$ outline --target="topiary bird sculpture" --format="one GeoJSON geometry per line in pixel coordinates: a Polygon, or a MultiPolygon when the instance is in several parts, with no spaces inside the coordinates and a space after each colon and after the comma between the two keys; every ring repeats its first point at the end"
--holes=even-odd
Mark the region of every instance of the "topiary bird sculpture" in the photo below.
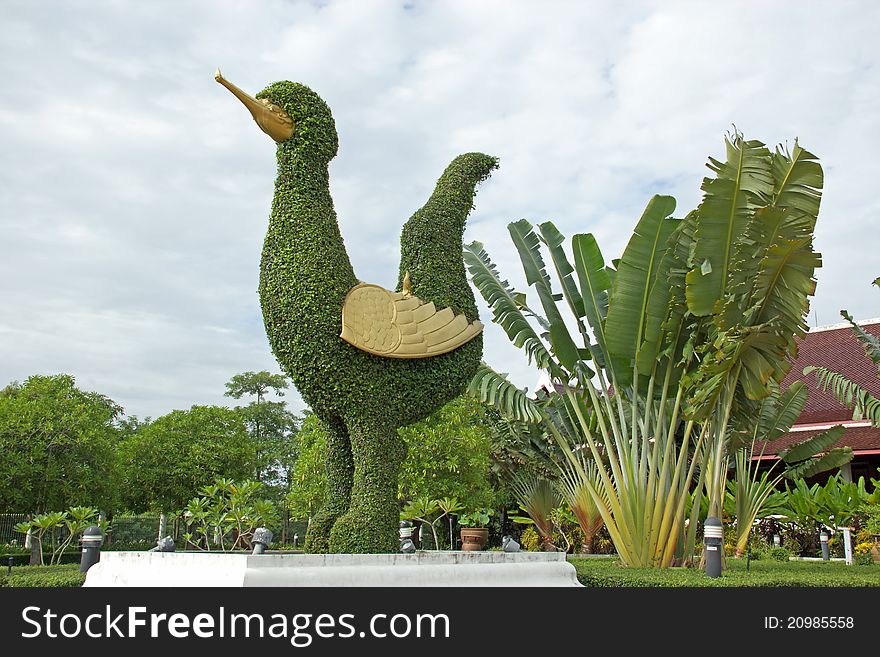
{"type": "Polygon", "coordinates": [[[307,86],[286,81],[271,84],[253,98],[216,73],[214,77],[244,103],[261,129],[277,142],[277,176],[271,214],[261,259],[259,294],[266,331],[274,354],[305,400],[328,428],[327,494],[320,512],[312,519],[305,548],[314,552],[361,553],[395,552],[399,549],[397,479],[407,450],[396,429],[422,419],[461,393],[476,371],[482,355],[482,328],[462,260],[462,236],[478,185],[497,167],[497,159],[477,152],[457,156],[442,174],[428,202],[405,223],[401,237],[401,259],[397,292],[357,281],[343,242],[329,190],[328,164],[337,153],[338,140],[329,106],[307,86]]]}

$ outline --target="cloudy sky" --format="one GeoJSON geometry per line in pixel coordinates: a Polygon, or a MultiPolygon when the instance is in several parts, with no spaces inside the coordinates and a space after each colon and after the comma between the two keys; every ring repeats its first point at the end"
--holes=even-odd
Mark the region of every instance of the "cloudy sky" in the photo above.
{"type": "MultiPolygon", "coordinates": [[[[324,97],[334,112],[342,146],[331,166],[331,189],[349,252],[359,278],[387,286],[396,283],[399,226],[423,203],[446,164],[458,153],[477,150],[500,156],[502,166],[480,190],[465,239],[482,241],[505,275],[519,288],[522,278],[505,226],[512,220],[554,221],[563,233],[594,232],[608,259],[619,256],[647,199],[656,192],[677,197],[680,216],[697,204],[707,155],[723,155],[723,135],[733,126],[770,145],[795,139],[822,159],[827,183],[815,241],[824,258],[810,323],[837,324],[841,307],[861,318],[880,316],[880,295],[868,285],[880,272],[878,158],[872,153],[880,133],[880,2],[548,2],[484,1],[48,2],[2,0],[0,21],[0,385],[38,373],[71,372],[81,387],[106,393],[132,414],[155,417],[194,404],[224,403],[224,384],[235,372],[278,368],[267,344],[256,293],[260,253],[273,191],[274,147],[237,101],[213,81],[214,68],[251,93],[280,78],[304,82],[324,97]]],[[[496,327],[487,328],[486,361],[532,389],[538,376],[496,327]]]]}

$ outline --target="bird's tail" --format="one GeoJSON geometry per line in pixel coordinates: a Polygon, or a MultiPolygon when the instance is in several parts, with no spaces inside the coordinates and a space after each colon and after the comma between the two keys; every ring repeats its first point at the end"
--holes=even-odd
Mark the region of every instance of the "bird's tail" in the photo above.
{"type": "Polygon", "coordinates": [[[416,212],[404,226],[401,236],[401,263],[399,275],[400,286],[406,274],[410,274],[415,295],[435,303],[439,307],[451,307],[457,312],[464,312],[470,321],[476,318],[476,308],[462,261],[462,241],[466,220],[472,208],[477,185],[488,177],[498,165],[498,159],[482,153],[467,153],[458,156],[448,165],[439,179],[431,196],[423,207],[416,212]]]}
{"type": "Polygon", "coordinates": [[[462,193],[469,194],[472,199],[476,186],[490,176],[491,172],[499,166],[499,161],[497,157],[492,156],[477,152],[472,152],[457,156],[448,166],[438,181],[434,194],[462,193]]]}

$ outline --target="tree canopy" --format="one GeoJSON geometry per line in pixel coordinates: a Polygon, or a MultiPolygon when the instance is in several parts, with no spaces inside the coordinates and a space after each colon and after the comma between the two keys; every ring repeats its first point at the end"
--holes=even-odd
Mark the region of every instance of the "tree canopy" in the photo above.
{"type": "Polygon", "coordinates": [[[171,511],[184,507],[199,488],[210,484],[218,477],[245,479],[252,473],[256,455],[241,415],[234,410],[225,407],[196,405],[189,410],[176,410],[139,429],[121,444],[120,454],[123,476],[123,499],[127,507],[134,511],[156,510],[171,511]]]}
{"type": "Polygon", "coordinates": [[[297,435],[297,456],[289,480],[289,491],[287,497],[288,508],[293,518],[302,520],[309,519],[320,507],[324,498],[326,483],[326,473],[325,466],[328,435],[324,426],[316,415],[308,412],[297,435]]]}
{"type": "Polygon", "coordinates": [[[66,374],[49,376],[33,375],[23,383],[13,382],[0,392],[0,475],[0,509],[22,513],[32,513],[65,508],[75,505],[108,505],[113,495],[113,471],[115,448],[118,434],[114,423],[123,410],[107,396],[78,389],[73,376],[66,374]]]}
{"type": "Polygon", "coordinates": [[[289,480],[296,457],[296,444],[295,435],[299,427],[299,418],[288,410],[284,402],[267,400],[266,396],[270,391],[281,398],[289,384],[285,375],[273,374],[267,371],[249,372],[234,375],[226,385],[226,396],[239,399],[245,396],[252,396],[257,398],[245,406],[237,406],[236,410],[242,417],[255,450],[255,461],[254,472],[251,476],[271,489],[288,490],[289,480]]]}
{"type": "Polygon", "coordinates": [[[425,497],[432,499],[455,497],[470,510],[493,505],[494,493],[490,479],[492,466],[491,458],[492,442],[490,430],[485,420],[485,409],[479,402],[463,396],[450,402],[424,420],[399,430],[408,448],[408,452],[402,468],[399,486],[399,497],[411,499],[425,497]]]}

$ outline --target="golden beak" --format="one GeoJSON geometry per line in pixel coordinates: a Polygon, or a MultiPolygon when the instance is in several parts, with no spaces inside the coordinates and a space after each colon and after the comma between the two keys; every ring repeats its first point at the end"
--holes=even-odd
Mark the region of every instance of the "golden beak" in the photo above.
{"type": "Polygon", "coordinates": [[[243,103],[250,112],[258,126],[276,142],[284,142],[293,136],[294,129],[293,120],[282,108],[266,99],[257,100],[224,78],[218,68],[214,76],[216,81],[225,87],[243,103]]]}

